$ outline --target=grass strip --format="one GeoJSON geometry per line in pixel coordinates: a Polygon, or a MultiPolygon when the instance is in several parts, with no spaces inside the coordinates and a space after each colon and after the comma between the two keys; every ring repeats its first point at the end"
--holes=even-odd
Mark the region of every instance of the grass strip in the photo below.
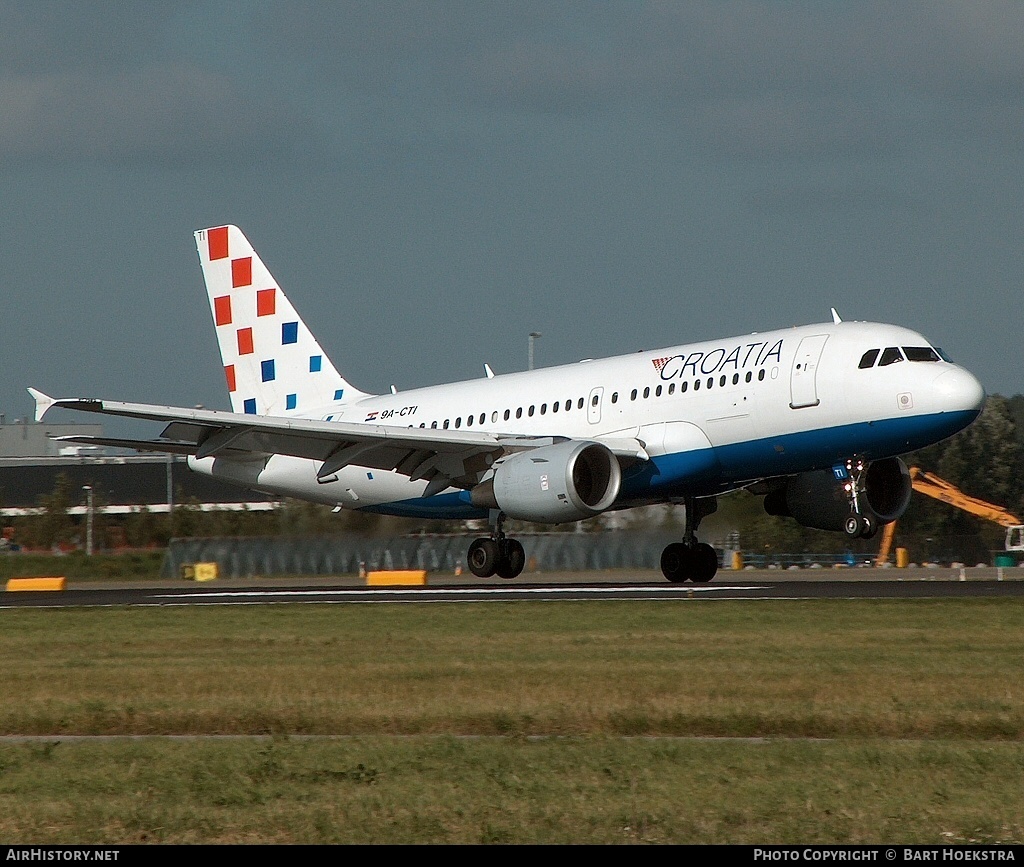
{"type": "Polygon", "coordinates": [[[1024,800],[1019,783],[1024,767],[1024,744],[1008,743],[833,741],[715,741],[603,738],[513,739],[459,739],[448,736],[400,738],[374,736],[336,740],[232,740],[91,742],[0,745],[0,839],[21,844],[254,843],[353,844],[605,844],[1022,843],[1024,800]]]}

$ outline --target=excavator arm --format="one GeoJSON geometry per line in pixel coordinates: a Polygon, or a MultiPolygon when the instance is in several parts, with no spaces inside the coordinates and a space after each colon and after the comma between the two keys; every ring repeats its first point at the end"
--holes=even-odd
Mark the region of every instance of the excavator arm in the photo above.
{"type": "MultiPolygon", "coordinates": [[[[1006,528],[1006,550],[1024,550],[1024,524],[1019,517],[1001,507],[968,495],[950,483],[917,467],[911,467],[909,470],[914,490],[967,512],[978,517],[994,522],[1006,528]]],[[[879,551],[875,561],[877,567],[888,561],[895,533],[895,521],[885,526],[879,551]]]]}

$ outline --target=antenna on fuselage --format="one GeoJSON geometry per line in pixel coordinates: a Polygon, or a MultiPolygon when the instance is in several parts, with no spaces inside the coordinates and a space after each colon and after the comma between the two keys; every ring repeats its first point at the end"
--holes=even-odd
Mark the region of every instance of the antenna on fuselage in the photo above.
{"type": "Polygon", "coordinates": [[[831,308],[831,313],[833,320],[833,324],[841,324],[842,320],[835,307],[831,308]]]}

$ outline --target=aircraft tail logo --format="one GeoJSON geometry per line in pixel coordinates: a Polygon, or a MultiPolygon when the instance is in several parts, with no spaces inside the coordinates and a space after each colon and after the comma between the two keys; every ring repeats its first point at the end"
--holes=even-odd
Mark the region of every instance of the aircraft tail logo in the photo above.
{"type": "Polygon", "coordinates": [[[233,412],[266,415],[281,415],[297,413],[337,401],[355,400],[366,395],[349,384],[337,371],[240,229],[229,225],[196,231],[195,239],[207,289],[233,412]]]}

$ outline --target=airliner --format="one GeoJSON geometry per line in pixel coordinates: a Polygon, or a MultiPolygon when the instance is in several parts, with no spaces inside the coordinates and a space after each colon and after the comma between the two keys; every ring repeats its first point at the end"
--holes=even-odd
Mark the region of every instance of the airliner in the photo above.
{"type": "Polygon", "coordinates": [[[487,365],[479,379],[377,395],[358,390],[341,375],[240,229],[229,225],[197,231],[195,237],[229,392],[231,411],[140,404],[89,398],[53,398],[31,387],[38,421],[52,407],[165,423],[156,440],[74,436],[58,439],[184,455],[191,470],[251,489],[347,509],[423,518],[487,519],[490,532],[470,543],[466,562],[475,576],[513,578],[524,570],[524,546],[503,531],[505,519],[557,525],[583,520],[614,510],[664,503],[684,505],[684,532],[661,553],[661,571],[670,582],[711,581],[719,566],[719,552],[696,537],[701,519],[715,511],[718,496],[741,488],[762,496],[767,513],[792,517],[802,525],[867,538],[905,512],[913,486],[901,455],[946,439],[971,424],[984,406],[985,392],[978,380],[917,332],[890,324],[844,321],[833,307],[831,321],[496,376],[487,365]]]}

